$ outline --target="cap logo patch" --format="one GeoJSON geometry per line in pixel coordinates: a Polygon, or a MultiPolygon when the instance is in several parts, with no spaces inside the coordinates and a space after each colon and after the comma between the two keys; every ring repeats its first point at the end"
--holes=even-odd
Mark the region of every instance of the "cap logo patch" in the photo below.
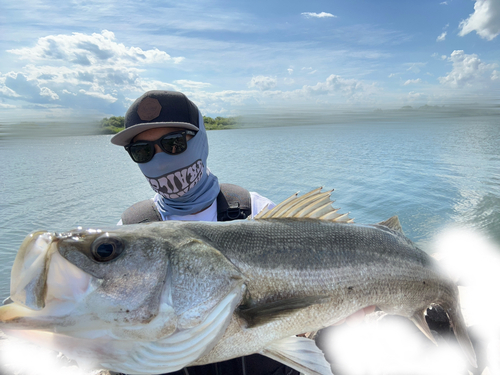
{"type": "Polygon", "coordinates": [[[162,108],[161,105],[157,99],[149,97],[143,99],[139,105],[137,111],[137,113],[142,121],[150,121],[158,117],[162,108]]]}

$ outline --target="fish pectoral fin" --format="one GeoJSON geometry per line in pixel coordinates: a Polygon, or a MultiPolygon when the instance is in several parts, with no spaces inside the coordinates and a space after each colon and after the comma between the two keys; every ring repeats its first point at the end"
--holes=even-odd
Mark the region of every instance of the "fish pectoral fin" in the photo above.
{"type": "Polygon", "coordinates": [[[291,298],[252,306],[240,305],[236,311],[240,317],[244,319],[247,324],[247,328],[253,328],[264,324],[292,313],[296,311],[318,303],[322,303],[328,296],[309,296],[307,297],[303,297],[291,298]]]}
{"type": "Polygon", "coordinates": [[[332,375],[331,366],[326,360],[322,351],[318,348],[313,340],[306,338],[293,336],[271,343],[259,353],[288,366],[298,371],[307,375],[332,375]]]}

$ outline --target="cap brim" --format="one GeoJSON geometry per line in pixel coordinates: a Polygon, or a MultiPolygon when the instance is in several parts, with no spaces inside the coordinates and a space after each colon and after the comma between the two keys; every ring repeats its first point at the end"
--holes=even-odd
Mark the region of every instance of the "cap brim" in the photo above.
{"type": "Polygon", "coordinates": [[[118,133],[111,138],[111,143],[121,146],[125,146],[129,144],[134,137],[140,133],[150,129],[167,127],[176,128],[181,128],[195,131],[199,131],[199,128],[194,125],[189,123],[177,122],[160,122],[156,123],[147,123],[137,124],[130,127],[118,133]]]}

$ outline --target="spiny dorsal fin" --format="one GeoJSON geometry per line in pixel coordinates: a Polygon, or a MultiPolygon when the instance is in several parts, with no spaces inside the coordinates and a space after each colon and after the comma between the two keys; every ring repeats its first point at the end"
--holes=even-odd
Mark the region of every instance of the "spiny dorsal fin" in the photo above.
{"type": "Polygon", "coordinates": [[[334,209],[331,205],[333,202],[330,198],[332,191],[321,192],[321,187],[301,196],[296,193],[270,210],[265,208],[253,219],[271,219],[294,218],[309,218],[335,222],[352,223],[353,219],[349,218],[347,214],[341,214],[337,213],[338,209],[334,209]]]}
{"type": "Polygon", "coordinates": [[[399,220],[398,216],[394,216],[382,222],[379,222],[378,225],[384,226],[399,233],[404,234],[402,227],[399,220]]]}

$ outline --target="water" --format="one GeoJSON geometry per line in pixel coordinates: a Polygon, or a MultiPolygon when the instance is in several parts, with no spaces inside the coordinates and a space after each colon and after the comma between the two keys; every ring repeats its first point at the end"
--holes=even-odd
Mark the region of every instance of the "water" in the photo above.
{"type": "MultiPolygon", "coordinates": [[[[306,192],[320,186],[334,190],[335,207],[340,207],[361,223],[376,223],[398,214],[406,234],[426,251],[435,235],[451,224],[461,224],[481,231],[500,244],[500,126],[495,118],[428,120],[410,122],[388,122],[243,129],[208,132],[210,145],[209,167],[220,181],[238,184],[278,202],[297,191],[306,192]]],[[[0,141],[0,207],[2,221],[0,225],[0,297],[8,297],[10,271],[17,249],[26,235],[35,230],[63,231],[79,226],[99,227],[113,225],[119,220],[122,211],[135,202],[152,197],[152,192],[140,171],[122,148],[109,144],[110,136],[97,136],[28,138],[5,138],[0,141]]]]}

